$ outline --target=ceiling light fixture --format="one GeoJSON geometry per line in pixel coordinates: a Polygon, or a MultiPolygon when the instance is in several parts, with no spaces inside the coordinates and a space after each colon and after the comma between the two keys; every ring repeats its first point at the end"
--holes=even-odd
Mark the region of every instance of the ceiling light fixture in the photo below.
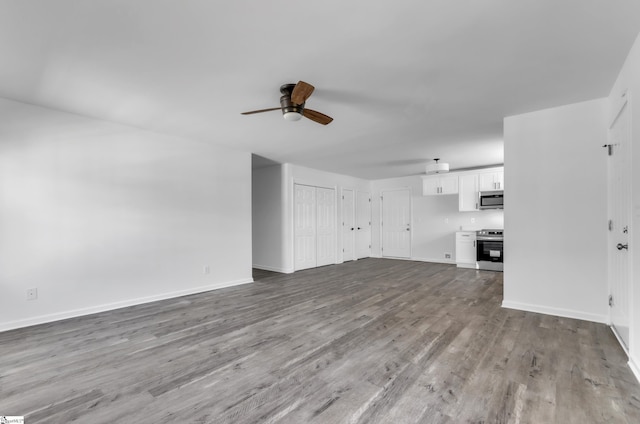
{"type": "Polygon", "coordinates": [[[435,158],[433,163],[428,163],[426,166],[426,172],[427,174],[431,174],[444,173],[449,172],[449,164],[447,163],[439,163],[440,158],[435,158]]]}
{"type": "Polygon", "coordinates": [[[282,113],[285,120],[290,121],[297,121],[301,119],[302,118],[302,114],[296,111],[287,111],[282,113]]]}

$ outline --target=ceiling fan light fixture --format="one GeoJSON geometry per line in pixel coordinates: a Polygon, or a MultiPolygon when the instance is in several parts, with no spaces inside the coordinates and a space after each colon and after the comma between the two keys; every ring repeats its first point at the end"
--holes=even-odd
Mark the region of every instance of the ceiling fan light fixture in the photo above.
{"type": "Polygon", "coordinates": [[[302,118],[302,114],[298,112],[294,111],[287,111],[282,113],[285,120],[290,121],[297,121],[301,119],[302,118]]]}
{"type": "Polygon", "coordinates": [[[449,164],[447,163],[439,163],[440,158],[434,159],[435,162],[431,163],[426,164],[426,173],[429,174],[433,174],[444,173],[449,172],[449,164]]]}

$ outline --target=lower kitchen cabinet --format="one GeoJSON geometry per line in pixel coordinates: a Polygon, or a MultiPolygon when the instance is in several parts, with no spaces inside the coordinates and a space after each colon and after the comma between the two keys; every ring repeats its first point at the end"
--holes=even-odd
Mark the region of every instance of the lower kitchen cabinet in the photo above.
{"type": "Polygon", "coordinates": [[[476,259],[476,231],[460,231],[456,233],[456,263],[458,267],[465,268],[477,268],[476,259]]]}

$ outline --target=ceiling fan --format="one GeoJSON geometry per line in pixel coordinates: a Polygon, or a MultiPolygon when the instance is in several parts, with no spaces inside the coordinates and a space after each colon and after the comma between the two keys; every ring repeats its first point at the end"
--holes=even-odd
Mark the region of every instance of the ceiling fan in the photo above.
{"type": "Polygon", "coordinates": [[[315,122],[326,125],[332,122],[333,118],[314,110],[305,108],[305,102],[310,97],[314,90],[313,86],[303,81],[300,81],[296,84],[285,84],[280,87],[280,91],[282,95],[280,99],[280,107],[257,110],[241,113],[247,115],[278,110],[282,110],[284,119],[291,121],[295,121],[300,120],[303,116],[315,122]]]}

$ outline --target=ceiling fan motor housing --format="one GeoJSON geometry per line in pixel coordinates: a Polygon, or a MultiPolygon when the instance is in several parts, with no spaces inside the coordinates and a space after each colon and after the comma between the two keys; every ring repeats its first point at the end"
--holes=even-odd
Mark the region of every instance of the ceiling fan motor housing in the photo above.
{"type": "Polygon", "coordinates": [[[290,120],[298,120],[302,117],[304,109],[304,103],[300,104],[296,104],[291,101],[291,94],[296,84],[286,84],[281,86],[280,90],[283,95],[281,96],[280,101],[281,106],[283,115],[285,119],[290,120]]]}

